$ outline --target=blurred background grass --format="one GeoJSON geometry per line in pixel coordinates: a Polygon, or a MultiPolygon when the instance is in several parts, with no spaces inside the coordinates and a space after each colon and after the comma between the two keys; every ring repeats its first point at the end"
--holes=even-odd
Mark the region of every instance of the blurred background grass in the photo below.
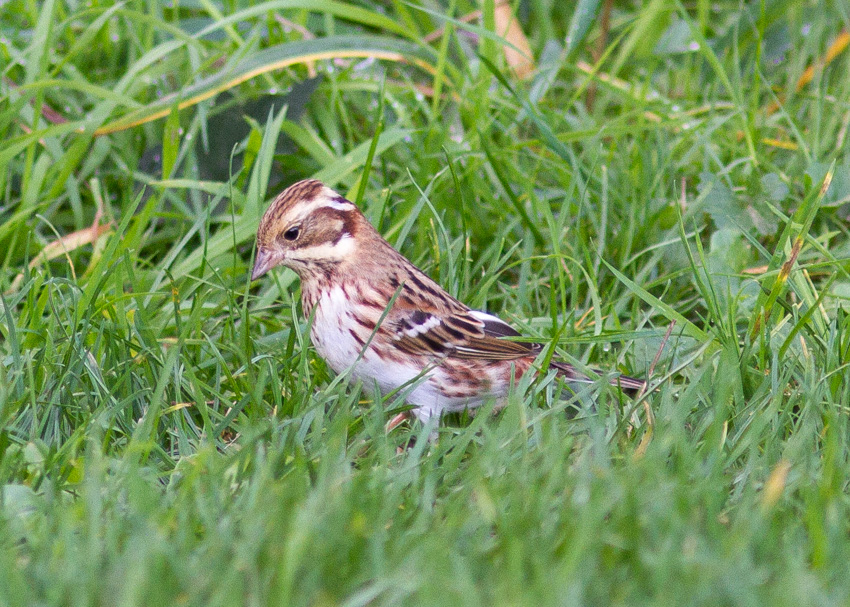
{"type": "Polygon", "coordinates": [[[847,316],[850,200],[848,6],[832,1],[585,0],[447,1],[96,2],[18,1],[0,4],[0,290],[0,600],[9,605],[143,604],[245,605],[814,604],[844,603],[850,598],[847,481],[850,336],[847,316]],[[598,408],[570,419],[550,377],[520,385],[501,415],[452,418],[438,438],[403,449],[419,426],[384,433],[385,420],[404,403],[335,381],[305,336],[294,275],[283,270],[252,286],[248,278],[258,217],[281,187],[314,175],[357,202],[388,240],[460,299],[504,317],[571,359],[647,377],[657,389],[636,403],[602,395],[598,408]]]}

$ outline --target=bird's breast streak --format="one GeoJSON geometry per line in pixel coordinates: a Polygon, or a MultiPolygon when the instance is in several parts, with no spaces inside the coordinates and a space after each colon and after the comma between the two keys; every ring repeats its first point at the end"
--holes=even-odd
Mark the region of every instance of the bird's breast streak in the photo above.
{"type": "Polygon", "coordinates": [[[340,287],[333,287],[321,293],[318,300],[311,333],[311,339],[319,354],[336,373],[340,372],[355,362],[363,346],[351,331],[356,324],[350,317],[351,313],[351,303],[340,287]]]}

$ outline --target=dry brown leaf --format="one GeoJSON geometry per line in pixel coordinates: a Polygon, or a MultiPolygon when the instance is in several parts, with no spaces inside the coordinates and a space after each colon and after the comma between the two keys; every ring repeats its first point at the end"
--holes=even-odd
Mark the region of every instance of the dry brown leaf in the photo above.
{"type": "Polygon", "coordinates": [[[850,34],[846,29],[841,31],[834,41],[829,47],[822,61],[808,67],[798,80],[796,88],[798,92],[804,87],[813,79],[816,69],[825,67],[831,63],[834,59],[850,45],[850,34]]]}
{"type": "Polygon", "coordinates": [[[505,46],[504,52],[507,63],[519,79],[523,79],[532,73],[536,67],[530,45],[518,21],[514,15],[508,0],[502,0],[496,3],[494,15],[496,32],[517,48],[505,46]]]}
{"type": "MultiPolygon", "coordinates": [[[[850,45],[850,31],[844,28],[832,42],[824,55],[823,59],[807,67],[796,83],[796,91],[798,92],[811,82],[817,70],[825,68],[827,66],[850,45]]],[[[773,114],[779,109],[780,105],[784,100],[781,98],[779,102],[773,102],[768,106],[766,111],[768,115],[773,114]]]]}
{"type": "Polygon", "coordinates": [[[762,497],[762,505],[763,509],[768,510],[772,509],[777,503],[781,497],[786,487],[788,474],[791,468],[789,460],[781,459],[774,467],[764,485],[762,497]]]}
{"type": "MultiPolygon", "coordinates": [[[[114,223],[108,222],[101,225],[102,213],[99,209],[91,226],[71,233],[61,237],[47,244],[28,264],[30,271],[40,265],[63,255],[67,257],[73,273],[73,264],[68,253],[88,244],[93,244],[103,235],[112,229],[114,223]]],[[[16,276],[6,294],[17,291],[25,275],[21,273],[16,276]]]]}
{"type": "MultiPolygon", "coordinates": [[[[524,78],[534,71],[535,65],[530,45],[518,21],[513,16],[509,0],[499,0],[496,4],[494,12],[496,33],[500,35],[522,52],[507,46],[504,49],[506,60],[511,68],[519,78],[524,78]]],[[[460,22],[467,23],[482,18],[482,10],[475,10],[456,19],[460,22]]],[[[438,40],[445,33],[445,28],[441,27],[424,36],[423,40],[428,43],[438,40]]]]}
{"type": "MultiPolygon", "coordinates": [[[[422,38],[427,44],[437,40],[445,33],[445,28],[441,27],[431,32],[422,38]]],[[[483,11],[477,10],[460,17],[456,20],[463,23],[469,23],[480,18],[483,11]]]]}

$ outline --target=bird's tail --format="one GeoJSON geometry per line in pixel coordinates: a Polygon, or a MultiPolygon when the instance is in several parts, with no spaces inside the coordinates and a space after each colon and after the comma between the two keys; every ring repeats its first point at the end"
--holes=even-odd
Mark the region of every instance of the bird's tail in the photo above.
{"type": "MultiPolygon", "coordinates": [[[[596,381],[599,377],[593,377],[581,372],[572,365],[561,361],[550,361],[550,368],[555,369],[558,373],[558,375],[569,381],[582,382],[586,383],[596,381]]],[[[609,383],[622,389],[624,393],[633,396],[646,387],[646,381],[625,375],[616,375],[609,378],[609,383]]],[[[590,370],[603,375],[603,373],[592,369],[590,370]]]]}

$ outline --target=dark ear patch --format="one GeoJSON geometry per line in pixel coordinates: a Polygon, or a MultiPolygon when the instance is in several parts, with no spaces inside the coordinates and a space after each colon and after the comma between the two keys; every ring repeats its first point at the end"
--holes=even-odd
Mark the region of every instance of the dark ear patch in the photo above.
{"type": "Polygon", "coordinates": [[[314,246],[329,243],[336,244],[346,232],[345,227],[346,223],[342,217],[343,213],[337,210],[326,208],[319,208],[310,216],[305,224],[304,234],[300,246],[304,247],[309,246],[314,246]]]}

